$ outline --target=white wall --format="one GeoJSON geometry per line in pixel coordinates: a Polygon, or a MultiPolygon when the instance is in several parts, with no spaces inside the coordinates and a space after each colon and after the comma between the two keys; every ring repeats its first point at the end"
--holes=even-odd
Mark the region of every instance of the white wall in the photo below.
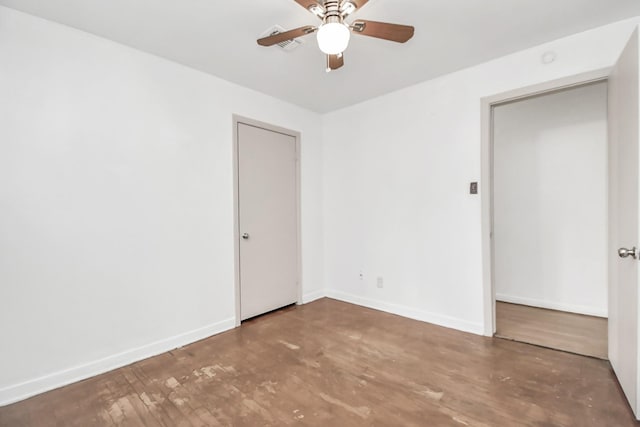
{"type": "Polygon", "coordinates": [[[607,231],[607,83],[600,83],[498,106],[494,110],[494,280],[497,300],[607,317],[608,238],[607,231]]]}
{"type": "Polygon", "coordinates": [[[480,334],[484,332],[480,197],[468,194],[469,182],[479,180],[481,160],[481,99],[488,96],[613,65],[638,21],[634,19],[617,23],[562,39],[448,75],[324,116],[324,145],[325,278],[329,295],[424,320],[480,334]],[[541,56],[548,51],[555,51],[558,59],[548,66],[541,63],[541,56]],[[376,276],[384,276],[384,288],[376,288],[376,276]],[[359,280],[360,269],[364,272],[364,280],[359,280]]]}
{"type": "Polygon", "coordinates": [[[302,132],[302,195],[303,291],[307,299],[319,296],[323,287],[321,119],[317,114],[170,62],[84,33],[1,7],[0,11],[0,405],[233,327],[234,287],[232,151],[232,113],[238,114],[302,132]]]}

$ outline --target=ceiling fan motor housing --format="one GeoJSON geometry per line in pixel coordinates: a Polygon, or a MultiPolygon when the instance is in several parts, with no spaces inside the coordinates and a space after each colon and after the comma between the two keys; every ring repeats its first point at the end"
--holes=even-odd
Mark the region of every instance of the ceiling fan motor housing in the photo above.
{"type": "Polygon", "coordinates": [[[324,3],[325,11],[325,15],[323,21],[325,24],[330,23],[343,23],[343,17],[340,11],[340,0],[325,0],[324,3]]]}

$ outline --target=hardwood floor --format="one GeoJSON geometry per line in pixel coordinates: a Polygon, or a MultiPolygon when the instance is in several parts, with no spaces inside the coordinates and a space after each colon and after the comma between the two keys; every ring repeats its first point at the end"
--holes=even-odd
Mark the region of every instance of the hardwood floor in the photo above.
{"type": "Polygon", "coordinates": [[[606,318],[595,317],[559,311],[501,302],[496,302],[496,336],[574,353],[603,359],[607,359],[608,351],[608,326],[606,318]]]}
{"type": "Polygon", "coordinates": [[[171,352],[0,409],[0,425],[5,426],[275,426],[298,425],[321,426],[562,426],[620,427],[637,425],[616,381],[608,362],[506,340],[476,336],[328,299],[323,299],[304,306],[288,308],[245,323],[241,327],[171,352]]]}

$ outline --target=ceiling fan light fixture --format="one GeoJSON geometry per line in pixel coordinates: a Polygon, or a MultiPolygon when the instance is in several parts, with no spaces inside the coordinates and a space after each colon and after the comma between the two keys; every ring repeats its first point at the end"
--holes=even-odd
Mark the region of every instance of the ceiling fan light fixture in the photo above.
{"type": "Polygon", "coordinates": [[[317,37],[318,45],[321,51],[328,55],[335,55],[344,52],[348,46],[350,39],[350,29],[345,24],[337,22],[330,22],[322,25],[317,32],[317,37]]]}

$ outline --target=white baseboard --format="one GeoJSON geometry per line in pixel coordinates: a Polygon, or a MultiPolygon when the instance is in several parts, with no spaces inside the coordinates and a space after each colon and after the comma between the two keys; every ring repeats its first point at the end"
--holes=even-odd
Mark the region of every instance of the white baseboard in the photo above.
{"type": "Polygon", "coordinates": [[[307,293],[302,296],[302,304],[306,304],[322,298],[326,296],[326,293],[324,289],[320,290],[307,293]]]}
{"type": "Polygon", "coordinates": [[[23,400],[38,394],[98,375],[130,364],[169,351],[234,328],[236,319],[231,318],[207,326],[116,354],[94,361],[6,387],[0,389],[0,407],[23,400]]]}
{"type": "MultiPolygon", "coordinates": [[[[200,340],[234,328],[235,324],[235,318],[230,318],[204,327],[116,354],[104,358],[0,389],[0,407],[23,400],[38,394],[48,391],[110,371],[200,340]]],[[[405,306],[385,302],[361,297],[335,290],[320,290],[304,294],[301,302],[305,304],[326,297],[434,324],[480,335],[484,334],[483,325],[451,317],[424,311],[405,306]]]]}
{"type": "Polygon", "coordinates": [[[326,296],[330,298],[386,312],[413,319],[449,328],[480,335],[484,335],[484,326],[480,323],[475,323],[452,317],[424,311],[406,306],[394,304],[362,297],[335,290],[326,290],[326,296]]]}
{"type": "Polygon", "coordinates": [[[575,313],[606,318],[608,315],[607,309],[603,310],[598,308],[586,306],[567,304],[550,301],[514,296],[496,293],[496,300],[498,301],[529,306],[575,313]]]}

